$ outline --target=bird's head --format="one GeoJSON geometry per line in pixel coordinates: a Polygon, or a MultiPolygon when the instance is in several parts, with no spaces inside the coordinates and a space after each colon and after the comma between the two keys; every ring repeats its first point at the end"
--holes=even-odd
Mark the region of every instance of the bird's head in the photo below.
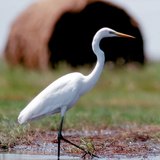
{"type": "Polygon", "coordinates": [[[110,28],[105,27],[101,29],[97,32],[101,33],[102,37],[100,38],[109,37],[117,37],[130,38],[135,38],[135,37],[130,35],[119,32],[116,31],[110,28]]]}
{"type": "Polygon", "coordinates": [[[99,44],[101,40],[101,39],[109,37],[118,37],[131,38],[135,38],[135,37],[130,35],[119,32],[116,31],[110,28],[104,27],[105,28],[100,28],[102,29],[98,30],[93,39],[92,44],[92,48],[94,52],[98,52],[100,50],[99,45],[99,44]]]}

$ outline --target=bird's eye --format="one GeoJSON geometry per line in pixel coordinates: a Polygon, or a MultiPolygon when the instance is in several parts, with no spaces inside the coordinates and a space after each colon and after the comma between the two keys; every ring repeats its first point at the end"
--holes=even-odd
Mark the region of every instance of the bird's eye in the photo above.
{"type": "Polygon", "coordinates": [[[109,31],[109,34],[114,34],[114,32],[113,31],[109,31]]]}

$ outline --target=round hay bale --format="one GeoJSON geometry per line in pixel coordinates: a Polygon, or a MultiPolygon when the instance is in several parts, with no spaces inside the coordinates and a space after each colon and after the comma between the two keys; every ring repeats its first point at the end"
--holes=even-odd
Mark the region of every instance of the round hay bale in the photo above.
{"type": "Polygon", "coordinates": [[[116,61],[120,58],[124,58],[124,62],[136,61],[143,64],[145,59],[143,48],[143,42],[139,27],[136,22],[123,10],[109,3],[99,0],[42,0],[35,3],[25,10],[15,21],[11,29],[5,51],[6,60],[13,65],[22,64],[28,68],[41,69],[41,70],[46,69],[50,66],[55,66],[59,61],[64,60],[73,66],[81,65],[95,62],[96,58],[91,49],[91,42],[94,34],[99,28],[107,26],[120,31],[131,34],[137,37],[136,41],[114,40],[104,40],[101,45],[106,53],[106,60],[116,61]]]}

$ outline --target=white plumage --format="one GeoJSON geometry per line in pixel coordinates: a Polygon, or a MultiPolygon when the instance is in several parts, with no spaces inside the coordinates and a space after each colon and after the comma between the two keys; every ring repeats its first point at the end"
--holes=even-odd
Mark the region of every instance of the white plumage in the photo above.
{"type": "MultiPolygon", "coordinates": [[[[52,83],[39,94],[22,110],[18,118],[19,123],[22,124],[31,120],[36,119],[37,119],[46,115],[49,115],[60,112],[63,107],[67,107],[66,109],[68,110],[79,98],[82,93],[83,89],[84,77],[82,74],[78,73],[70,73],[58,79],[52,83]]],[[[63,109],[61,115],[64,116],[63,109]]]]}
{"type": "Polygon", "coordinates": [[[62,129],[63,121],[64,116],[67,110],[72,107],[83,94],[88,91],[95,85],[99,78],[104,66],[105,59],[103,51],[99,48],[99,44],[102,38],[107,37],[122,37],[135,38],[132,36],[128,35],[117,32],[109,28],[101,28],[95,35],[92,42],[92,48],[94,52],[97,57],[97,62],[95,67],[92,72],[88,75],[87,76],[83,75],[82,74],[77,72],[68,74],[64,76],[63,76],[52,83],[45,89],[34,98],[20,113],[18,120],[19,123],[22,124],[34,119],[37,119],[46,115],[49,115],[54,114],[60,112],[62,117],[58,134],[58,160],[60,156],[60,140],[63,140],[70,144],[75,146],[85,152],[85,155],[88,154],[95,156],[95,155],[89,152],[67,140],[63,137],[61,133],[62,129]]]}

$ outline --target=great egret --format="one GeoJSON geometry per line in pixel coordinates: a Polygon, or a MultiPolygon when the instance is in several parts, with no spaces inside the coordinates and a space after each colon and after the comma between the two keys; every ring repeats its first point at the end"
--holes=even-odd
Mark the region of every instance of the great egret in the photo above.
{"type": "Polygon", "coordinates": [[[92,72],[88,75],[86,76],[82,74],[77,72],[68,74],[61,77],[52,83],[40,93],[21,111],[17,121],[21,124],[25,123],[31,120],[37,119],[47,115],[55,114],[60,112],[61,114],[61,120],[58,133],[58,160],[60,156],[60,146],[61,140],[63,140],[68,143],[84,151],[86,156],[87,153],[93,156],[97,156],[92,154],[84,149],[73,143],[64,138],[61,133],[62,131],[63,122],[66,111],[72,107],[82,95],[91,89],[96,83],[99,78],[103,68],[105,61],[104,52],[100,49],[99,44],[102,38],[107,37],[123,37],[134,38],[134,37],[129,35],[118,32],[112,29],[108,28],[104,28],[100,29],[95,35],[92,42],[92,47],[93,51],[97,57],[97,62],[95,67],[92,72]]]}

